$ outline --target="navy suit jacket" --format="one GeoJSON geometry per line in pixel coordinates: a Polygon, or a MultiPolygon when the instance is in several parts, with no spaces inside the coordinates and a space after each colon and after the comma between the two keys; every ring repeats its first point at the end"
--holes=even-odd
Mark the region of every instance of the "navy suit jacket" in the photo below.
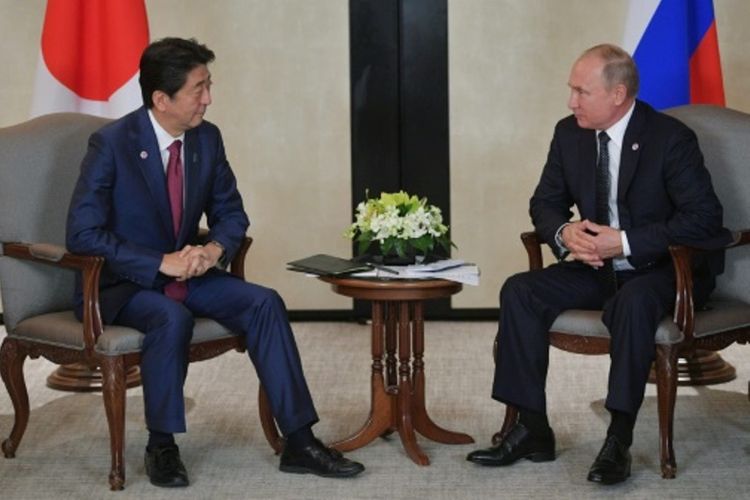
{"type": "MultiPolygon", "coordinates": [[[[709,250],[720,249],[731,241],[731,233],[722,226],[722,207],[715,193],[694,132],[678,120],[655,110],[638,99],[623,139],[619,177],[617,181],[617,199],[621,229],[626,231],[632,254],[628,260],[637,269],[648,268],[669,258],[668,245],[681,244],[709,250]]],[[[597,144],[594,130],[580,128],[572,114],[557,124],[540,181],[530,201],[530,212],[535,229],[550,246],[558,258],[562,257],[555,242],[555,232],[573,216],[571,206],[576,205],[582,219],[595,220],[595,170],[597,159],[597,144]]],[[[713,276],[723,271],[723,252],[715,252],[706,262],[713,276]]]]}
{"type": "MultiPolygon", "coordinates": [[[[249,223],[236,184],[235,177],[227,161],[221,136],[217,127],[206,121],[185,133],[184,151],[185,205],[179,234],[174,237],[165,173],[155,133],[145,108],[141,108],[105,126],[90,137],[87,153],[82,161],[80,174],[71,201],[67,220],[66,245],[70,252],[106,257],[100,281],[100,305],[104,322],[111,322],[124,304],[138,291],[144,289],[160,290],[171,279],[158,271],[163,255],[196,243],[200,219],[205,213],[209,229],[209,239],[219,242],[225,249],[225,260],[231,259],[238,249],[249,223]]],[[[82,301],[80,279],[76,289],[77,304],[82,301]]]]}

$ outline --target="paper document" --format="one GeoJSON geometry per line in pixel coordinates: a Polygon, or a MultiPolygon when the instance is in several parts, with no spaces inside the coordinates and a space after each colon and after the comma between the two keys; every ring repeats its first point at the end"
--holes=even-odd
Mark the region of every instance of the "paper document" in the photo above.
{"type": "Polygon", "coordinates": [[[444,279],[454,281],[473,286],[479,286],[480,271],[477,265],[459,260],[455,259],[446,259],[428,264],[421,264],[405,266],[378,266],[378,268],[368,271],[355,273],[350,276],[355,277],[372,277],[394,279],[444,279]]]}

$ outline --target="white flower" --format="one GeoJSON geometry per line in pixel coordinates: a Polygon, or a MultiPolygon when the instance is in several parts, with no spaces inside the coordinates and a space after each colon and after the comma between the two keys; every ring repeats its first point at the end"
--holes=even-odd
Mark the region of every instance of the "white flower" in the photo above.
{"type": "Polygon", "coordinates": [[[431,252],[436,242],[447,249],[452,244],[447,235],[448,227],[443,224],[440,208],[428,204],[425,198],[418,198],[401,191],[397,193],[381,193],[380,198],[367,200],[358,204],[356,208],[355,221],[346,231],[345,236],[359,241],[360,253],[365,251],[373,241],[377,241],[384,251],[395,248],[400,253],[407,249],[416,249],[422,252],[431,252]]]}

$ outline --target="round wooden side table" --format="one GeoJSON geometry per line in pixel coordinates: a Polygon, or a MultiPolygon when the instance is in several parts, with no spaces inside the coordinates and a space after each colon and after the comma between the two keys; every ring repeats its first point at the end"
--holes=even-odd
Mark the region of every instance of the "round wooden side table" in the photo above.
{"type": "Polygon", "coordinates": [[[370,300],[372,307],[372,322],[371,345],[372,352],[371,403],[369,416],[362,428],[351,436],[331,444],[339,451],[349,451],[363,447],[378,437],[397,432],[409,457],[418,465],[429,465],[430,461],[417,442],[415,432],[434,441],[446,444],[466,444],[475,442],[470,435],[447,430],[434,423],[427,413],[425,404],[424,341],[424,301],[448,297],[461,291],[463,284],[439,279],[418,280],[343,278],[325,276],[318,278],[330,284],[334,292],[356,299],[370,300]]]}

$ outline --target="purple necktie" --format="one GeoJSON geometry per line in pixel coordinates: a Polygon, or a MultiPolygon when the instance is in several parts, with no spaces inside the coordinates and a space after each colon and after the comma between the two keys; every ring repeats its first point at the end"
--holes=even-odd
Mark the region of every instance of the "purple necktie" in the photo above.
{"type": "MultiPolygon", "coordinates": [[[[182,141],[176,140],[168,147],[169,155],[167,167],[167,183],[168,193],[172,217],[173,229],[175,238],[177,238],[180,229],[183,207],[183,167],[181,157],[181,151],[182,141]]],[[[183,302],[187,295],[187,286],[185,281],[172,281],[165,286],[164,292],[166,296],[176,301],[183,302]]]]}

